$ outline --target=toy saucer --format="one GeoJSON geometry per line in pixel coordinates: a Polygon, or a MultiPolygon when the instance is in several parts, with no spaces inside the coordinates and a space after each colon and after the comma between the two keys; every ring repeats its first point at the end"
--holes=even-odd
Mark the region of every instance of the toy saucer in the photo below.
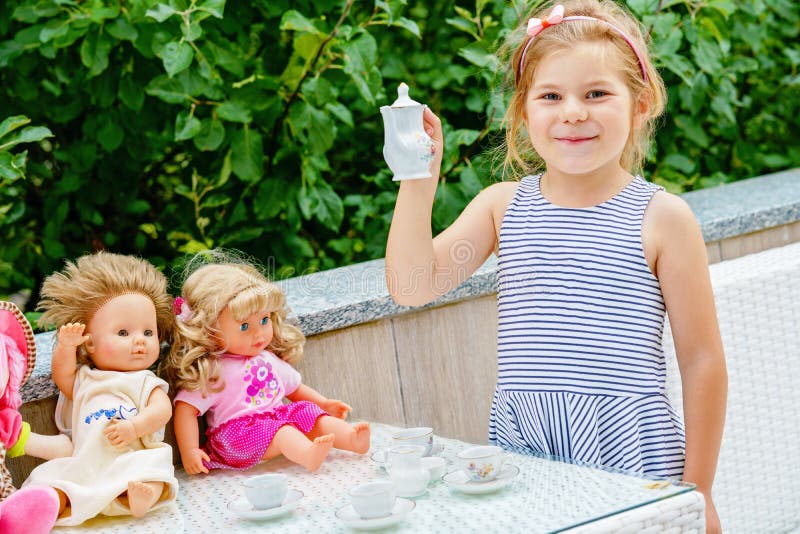
{"type": "Polygon", "coordinates": [[[352,505],[348,504],[336,511],[336,517],[349,527],[356,530],[372,530],[384,528],[391,526],[403,520],[405,516],[415,508],[415,502],[405,498],[397,497],[391,514],[386,516],[375,518],[365,519],[358,515],[352,505]]]}
{"type": "Polygon", "coordinates": [[[304,495],[301,491],[290,488],[281,506],[265,509],[257,509],[243,496],[228,503],[228,509],[240,516],[246,519],[255,520],[262,520],[269,519],[280,516],[294,509],[302,499],[304,495]]]}
{"type": "MultiPolygon", "coordinates": [[[[371,460],[378,464],[381,467],[385,468],[387,462],[388,448],[384,449],[380,449],[374,452],[370,456],[371,460]]],[[[432,445],[430,453],[424,457],[432,456],[436,456],[442,453],[444,448],[439,442],[435,441],[432,445]]]]}
{"type": "Polygon", "coordinates": [[[467,474],[462,471],[454,471],[447,474],[443,477],[444,483],[454,490],[469,494],[482,494],[494,492],[508,486],[519,473],[520,471],[518,467],[512,464],[505,464],[496,478],[487,482],[478,482],[470,480],[467,474]]]}

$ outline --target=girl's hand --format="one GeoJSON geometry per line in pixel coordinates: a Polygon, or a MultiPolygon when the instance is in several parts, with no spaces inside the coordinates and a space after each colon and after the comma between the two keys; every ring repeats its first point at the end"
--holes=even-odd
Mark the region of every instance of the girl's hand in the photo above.
{"type": "Polygon", "coordinates": [[[128,420],[112,419],[103,431],[103,433],[114,447],[119,448],[125,447],[134,441],[138,437],[132,420],[128,420]]]}
{"type": "Polygon", "coordinates": [[[201,448],[193,448],[185,453],[181,453],[181,460],[184,468],[187,473],[192,475],[202,473],[208,474],[210,472],[203,463],[204,459],[206,462],[211,461],[209,457],[201,448]]]}
{"type": "Polygon", "coordinates": [[[720,520],[714,505],[710,497],[705,497],[705,509],[706,531],[707,534],[721,534],[722,530],[720,520]]]}
{"type": "Polygon", "coordinates": [[[423,113],[423,125],[426,133],[432,139],[434,146],[434,156],[429,167],[431,173],[434,177],[438,177],[441,165],[443,154],[443,133],[440,119],[426,106],[423,113]]]}
{"type": "Polygon", "coordinates": [[[348,414],[352,409],[349,405],[341,401],[332,399],[327,399],[319,405],[320,407],[332,416],[342,419],[346,418],[348,414]]]}
{"type": "Polygon", "coordinates": [[[76,348],[85,342],[89,339],[89,335],[82,335],[85,329],[85,325],[81,323],[67,323],[59,329],[57,337],[58,344],[68,347],[76,348]]]}

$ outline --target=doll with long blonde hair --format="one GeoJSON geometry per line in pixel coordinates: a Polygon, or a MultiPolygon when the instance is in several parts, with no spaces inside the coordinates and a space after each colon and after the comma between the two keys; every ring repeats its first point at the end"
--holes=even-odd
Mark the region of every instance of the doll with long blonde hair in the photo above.
{"type": "Polygon", "coordinates": [[[224,252],[212,251],[199,254],[189,265],[188,272],[201,263],[185,280],[177,307],[181,349],[167,365],[167,372],[177,387],[174,426],[183,465],[189,474],[206,473],[215,468],[245,469],[281,454],[311,471],[317,470],[333,447],[360,453],[368,452],[371,432],[368,423],[349,424],[343,420],[352,408],[341,401],[327,398],[301,382],[301,376],[292,366],[302,355],[305,338],[297,328],[286,322],[286,306],[284,294],[254,266],[224,252]],[[204,416],[208,425],[205,445],[200,445],[198,417],[204,416]]]}
{"type": "Polygon", "coordinates": [[[58,525],[77,525],[98,515],[132,515],[137,517],[175,501],[178,485],[174,473],[171,447],[163,442],[164,428],[172,415],[167,383],[148,369],[158,360],[161,350],[160,340],[170,340],[175,322],[165,276],[146,261],[129,256],[99,252],[68,263],[65,269],[48,277],[43,284],[38,308],[44,310],[39,323],[56,325],[58,331],[52,361],[52,377],[60,391],[55,421],[63,432],[71,434],[74,447],[73,456],[51,460],[37,467],[22,486],[43,485],[55,488],[60,498],[58,525]]]}

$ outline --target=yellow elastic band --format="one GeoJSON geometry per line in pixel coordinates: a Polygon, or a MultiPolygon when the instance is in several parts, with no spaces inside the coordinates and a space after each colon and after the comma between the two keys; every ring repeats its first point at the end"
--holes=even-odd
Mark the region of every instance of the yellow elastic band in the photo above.
{"type": "Polygon", "coordinates": [[[21,430],[20,435],[17,441],[11,448],[7,450],[7,457],[12,458],[21,456],[25,454],[24,449],[25,444],[26,444],[31,432],[30,425],[26,422],[22,422],[22,426],[21,430]]]}

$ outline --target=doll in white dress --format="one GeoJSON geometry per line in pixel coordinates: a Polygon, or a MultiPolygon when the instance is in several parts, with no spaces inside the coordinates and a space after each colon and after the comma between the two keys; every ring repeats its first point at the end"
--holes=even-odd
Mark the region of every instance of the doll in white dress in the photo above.
{"type": "Polygon", "coordinates": [[[100,514],[112,516],[129,514],[138,517],[175,500],[178,485],[174,473],[171,447],[163,442],[164,427],[171,417],[171,405],[168,395],[168,385],[148,369],[160,358],[160,339],[171,338],[174,319],[166,278],[155,267],[138,258],[100,252],[79,258],[75,263],[68,262],[64,271],[50,276],[44,281],[39,308],[44,310],[39,323],[58,326],[57,343],[53,353],[52,376],[60,391],[55,420],[62,430],[72,434],[74,449],[72,457],[51,460],[35,468],[24,485],[45,485],[55,488],[60,498],[58,525],[77,525],[100,514]]]}

